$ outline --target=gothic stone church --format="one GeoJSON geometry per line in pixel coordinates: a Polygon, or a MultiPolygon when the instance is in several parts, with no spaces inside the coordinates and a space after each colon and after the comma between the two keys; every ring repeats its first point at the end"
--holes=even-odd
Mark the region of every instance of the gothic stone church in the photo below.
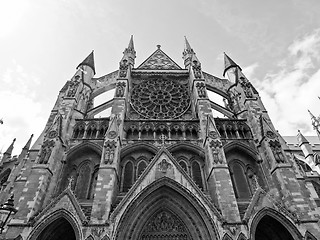
{"type": "MultiPolygon", "coordinates": [[[[2,189],[0,199],[2,204],[12,195],[18,211],[7,225],[1,236],[7,239],[40,240],[247,240],[320,240],[320,202],[319,159],[320,147],[311,143],[299,131],[295,144],[289,144],[275,129],[257,91],[242,72],[241,67],[225,54],[224,78],[220,78],[203,71],[200,61],[186,39],[183,54],[183,67],[179,66],[159,46],[139,67],[135,65],[136,53],[132,36],[117,70],[96,79],[93,51],[78,67],[74,75],[61,90],[42,133],[32,146],[30,139],[18,157],[11,156],[13,143],[5,153],[2,160],[0,177],[2,189]],[[114,88],[114,98],[99,105],[93,104],[96,97],[114,88]],[[209,99],[209,91],[224,99],[224,105],[209,99]],[[110,108],[110,117],[98,118],[99,113],[110,108]],[[218,112],[222,115],[215,118],[212,112],[218,112]]],[[[318,132],[319,119],[313,117],[313,124],[318,132]]]]}

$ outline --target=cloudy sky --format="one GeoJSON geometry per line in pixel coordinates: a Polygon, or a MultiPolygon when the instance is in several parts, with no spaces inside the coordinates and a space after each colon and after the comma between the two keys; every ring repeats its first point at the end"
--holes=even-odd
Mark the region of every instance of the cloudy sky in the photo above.
{"type": "Polygon", "coordinates": [[[185,34],[202,64],[203,70],[222,78],[223,66],[222,52],[226,52],[241,66],[247,76],[258,90],[276,127],[282,135],[296,135],[298,128],[306,135],[316,135],[311,126],[307,108],[318,116],[320,112],[320,41],[320,0],[271,0],[267,1],[255,0],[169,0],[153,1],[149,0],[125,1],[93,0],[1,0],[0,17],[0,116],[4,122],[0,127],[0,150],[5,151],[13,138],[17,138],[14,153],[18,154],[31,134],[39,135],[43,128],[59,91],[66,81],[72,77],[78,64],[94,49],[96,66],[96,77],[104,75],[117,69],[124,49],[128,43],[130,35],[134,35],[135,48],[137,52],[136,67],[155,50],[157,44],[161,44],[163,50],[181,66],[185,34]]]}

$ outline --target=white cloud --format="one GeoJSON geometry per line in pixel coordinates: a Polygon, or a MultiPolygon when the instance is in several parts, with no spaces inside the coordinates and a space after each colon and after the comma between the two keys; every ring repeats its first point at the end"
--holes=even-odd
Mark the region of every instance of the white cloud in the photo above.
{"type": "Polygon", "coordinates": [[[248,79],[251,79],[255,71],[259,65],[258,63],[253,63],[255,64],[252,64],[242,69],[242,71],[248,79]]]}
{"type": "Polygon", "coordinates": [[[315,133],[312,129],[310,118],[307,112],[307,108],[313,110],[316,114],[320,113],[318,100],[320,85],[320,64],[319,60],[320,52],[320,28],[301,38],[297,38],[288,48],[287,56],[279,64],[279,70],[276,72],[271,72],[266,75],[263,80],[252,79],[254,84],[260,91],[261,96],[272,119],[276,126],[283,135],[291,135],[296,134],[299,128],[305,135],[314,135],[315,133]]]}
{"type": "Polygon", "coordinates": [[[40,134],[41,128],[44,126],[45,120],[41,115],[42,111],[42,104],[36,101],[35,98],[36,92],[34,90],[39,83],[39,79],[33,75],[25,71],[23,67],[18,64],[13,62],[11,67],[5,70],[0,79],[1,86],[0,93],[0,119],[2,118],[4,123],[0,127],[0,150],[5,151],[12,141],[13,138],[17,138],[15,145],[14,154],[18,154],[32,133],[36,136],[40,134]]]}

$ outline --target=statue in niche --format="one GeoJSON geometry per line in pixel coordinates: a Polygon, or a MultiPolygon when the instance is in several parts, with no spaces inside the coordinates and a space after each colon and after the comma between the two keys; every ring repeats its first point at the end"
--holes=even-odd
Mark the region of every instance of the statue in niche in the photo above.
{"type": "Polygon", "coordinates": [[[196,86],[198,92],[198,96],[201,98],[205,98],[206,96],[206,91],[205,84],[202,82],[198,82],[197,81],[196,86]]]}
{"type": "Polygon", "coordinates": [[[77,76],[76,75],[75,81],[71,81],[69,84],[69,88],[67,93],[67,97],[74,97],[77,91],[79,83],[78,79],[81,77],[77,76]]]}
{"type": "Polygon", "coordinates": [[[43,145],[41,151],[39,159],[39,164],[47,164],[49,160],[52,150],[52,149],[54,146],[54,142],[55,141],[51,140],[52,141],[46,140],[43,145]]]}
{"type": "Polygon", "coordinates": [[[195,78],[198,79],[202,78],[201,77],[201,66],[199,62],[195,60],[193,62],[193,66],[192,66],[195,78]]]}
{"type": "Polygon", "coordinates": [[[111,163],[109,164],[113,163],[114,158],[114,154],[116,146],[116,142],[114,141],[108,141],[106,142],[105,143],[105,156],[104,163],[106,164],[111,163]]]}
{"type": "Polygon", "coordinates": [[[243,77],[240,77],[240,82],[241,86],[243,89],[246,97],[248,98],[252,98],[253,96],[253,95],[250,82],[243,77]]]}
{"type": "Polygon", "coordinates": [[[116,93],[116,97],[122,97],[124,96],[124,92],[126,85],[126,83],[124,82],[118,82],[116,86],[117,86],[116,93]]]}
{"type": "Polygon", "coordinates": [[[222,145],[221,141],[217,140],[212,140],[209,145],[211,149],[213,157],[213,160],[215,164],[222,164],[222,160],[223,159],[219,158],[219,153],[220,149],[222,146],[222,145]]]}
{"type": "Polygon", "coordinates": [[[275,159],[277,163],[284,163],[285,161],[285,160],[284,156],[282,152],[281,145],[276,139],[275,141],[271,141],[270,140],[269,145],[273,153],[275,159]]]}
{"type": "Polygon", "coordinates": [[[128,66],[128,62],[125,58],[121,63],[120,61],[119,71],[120,69],[119,73],[119,77],[124,78],[127,76],[127,72],[128,68],[129,64],[128,66]]]}

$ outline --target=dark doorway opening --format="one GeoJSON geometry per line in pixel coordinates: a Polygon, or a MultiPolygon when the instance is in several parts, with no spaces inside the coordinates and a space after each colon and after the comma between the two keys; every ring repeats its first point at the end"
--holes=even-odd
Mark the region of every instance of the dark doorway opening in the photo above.
{"type": "Polygon", "coordinates": [[[64,218],[59,218],[53,222],[43,230],[41,234],[37,237],[37,240],[76,240],[76,237],[73,228],[69,222],[64,218]]]}
{"type": "Polygon", "coordinates": [[[262,218],[258,224],[256,229],[255,236],[255,240],[294,240],[292,236],[289,232],[280,222],[273,218],[267,215],[262,218]]]}

